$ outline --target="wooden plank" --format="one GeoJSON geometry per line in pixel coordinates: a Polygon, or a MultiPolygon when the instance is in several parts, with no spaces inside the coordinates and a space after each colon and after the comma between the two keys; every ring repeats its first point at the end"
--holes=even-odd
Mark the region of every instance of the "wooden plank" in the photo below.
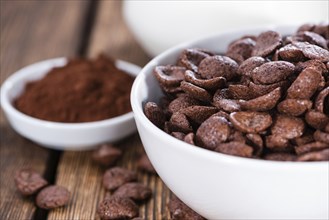
{"type": "Polygon", "coordinates": [[[40,1],[36,0],[22,1],[14,1],[1,1],[1,62],[1,82],[10,74],[19,68],[37,61],[62,56],[72,56],[76,55],[77,48],[79,45],[79,39],[81,32],[81,27],[87,6],[88,1],[40,1]]]}
{"type": "Polygon", "coordinates": [[[96,19],[94,28],[91,36],[90,43],[88,50],[88,56],[94,57],[103,52],[115,58],[125,60],[136,64],[142,66],[144,66],[150,59],[140,46],[138,44],[134,38],[124,22],[122,15],[122,1],[102,1],[99,5],[98,15],[96,19]]]}
{"type": "Polygon", "coordinates": [[[31,142],[26,140],[15,133],[8,125],[1,123],[1,136],[0,159],[1,174],[0,181],[0,193],[1,197],[0,206],[0,219],[31,219],[36,209],[32,198],[23,198],[16,190],[14,183],[13,176],[17,169],[24,167],[32,167],[42,173],[45,171],[46,161],[49,155],[47,150],[42,148],[31,142]]]}
{"type": "MultiPolygon", "coordinates": [[[[98,219],[96,211],[98,203],[102,201],[105,196],[106,192],[102,185],[102,177],[105,169],[94,163],[91,159],[91,151],[85,151],[83,152],[65,152],[61,159],[57,172],[56,184],[67,187],[72,194],[71,202],[68,206],[51,211],[48,216],[48,219],[52,220],[61,219],[98,219]]],[[[167,207],[170,194],[169,190],[158,176],[144,173],[138,171],[138,180],[148,186],[153,190],[153,197],[145,204],[140,206],[140,216],[146,219],[169,219],[169,213],[167,207]]],[[[124,151],[124,155],[118,163],[118,166],[124,167],[133,170],[137,170],[136,163],[139,156],[142,152],[142,145],[138,135],[136,134],[115,145],[124,151]]]]}
{"type": "Polygon", "coordinates": [[[105,192],[102,188],[101,181],[102,183],[102,174],[104,170],[96,164],[93,163],[90,159],[90,152],[65,152],[60,161],[60,164],[57,171],[57,180],[55,184],[65,186],[71,193],[71,201],[68,206],[50,211],[48,215],[48,219],[94,219],[96,215],[96,211],[98,199],[104,197],[105,192]]]}
{"type": "MultiPolygon", "coordinates": [[[[68,207],[51,211],[47,219],[72,219],[73,217],[77,219],[98,219],[96,212],[97,204],[102,201],[106,193],[102,185],[102,177],[104,172],[101,168],[94,165],[90,157],[90,152],[64,152],[59,164],[56,181],[57,184],[67,186],[73,195],[72,200],[68,207]]],[[[124,23],[121,13],[121,2],[117,1],[101,1],[98,6],[98,10],[90,40],[87,56],[94,57],[103,52],[113,57],[129,61],[137,64],[143,66],[149,59],[134,39],[124,23]]],[[[151,187],[153,191],[153,198],[144,205],[140,206],[140,216],[146,219],[169,219],[169,215],[167,205],[169,199],[170,193],[159,177],[139,172],[139,181],[151,187]]],[[[142,145],[137,133],[119,143],[118,146],[123,149],[125,153],[118,166],[125,167],[136,171],[136,161],[139,155],[142,151],[142,145]]]]}
{"type": "MultiPolygon", "coordinates": [[[[71,201],[68,206],[51,211],[48,216],[48,220],[55,219],[95,219],[97,216],[96,211],[98,203],[105,197],[105,191],[102,185],[102,177],[105,169],[91,161],[91,151],[71,152],[67,151],[62,155],[57,172],[56,184],[67,187],[72,194],[71,201]]],[[[118,165],[126,167],[130,169],[134,166],[131,159],[133,155],[132,153],[126,150],[132,146],[127,141],[116,145],[125,152],[121,162],[118,165]],[[125,163],[127,160],[132,162],[128,163],[125,163]]],[[[137,143],[136,138],[139,138],[135,135],[129,139],[130,143],[137,143]]]]}
{"type": "MultiPolygon", "coordinates": [[[[31,0],[27,1],[1,1],[0,22],[1,22],[0,59],[1,84],[10,74],[28,64],[44,59],[61,56],[70,56],[76,53],[79,41],[78,37],[81,31],[81,25],[88,2],[84,1],[38,1],[31,0]]],[[[28,198],[22,199],[20,195],[16,191],[13,180],[13,175],[19,168],[28,166],[33,168],[42,173],[46,170],[47,161],[50,156],[51,151],[41,147],[21,137],[12,130],[4,118],[2,113],[0,119],[1,138],[0,151],[0,165],[1,169],[0,178],[0,219],[32,219],[36,209],[33,198],[28,198]]]]}

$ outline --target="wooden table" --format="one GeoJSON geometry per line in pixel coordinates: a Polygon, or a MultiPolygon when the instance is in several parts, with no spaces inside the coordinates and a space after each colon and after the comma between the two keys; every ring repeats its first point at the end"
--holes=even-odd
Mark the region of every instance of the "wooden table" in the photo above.
{"type": "MultiPolygon", "coordinates": [[[[63,56],[81,56],[94,57],[103,52],[115,58],[123,59],[142,66],[148,62],[149,58],[138,45],[124,23],[121,12],[122,3],[118,1],[67,0],[63,1],[49,0],[40,1],[30,0],[25,1],[13,0],[1,1],[1,83],[13,72],[29,64],[45,59],[63,56]]],[[[90,158],[90,152],[75,152],[50,150],[39,146],[22,137],[13,131],[2,114],[0,118],[1,137],[0,160],[1,172],[0,185],[1,183],[0,219],[16,220],[25,219],[98,219],[96,212],[97,204],[104,198],[105,194],[101,181],[104,170],[92,162],[90,158]],[[67,206],[47,212],[36,207],[32,198],[24,198],[19,195],[14,186],[13,174],[19,169],[26,166],[31,167],[42,173],[49,182],[67,187],[72,193],[71,203],[67,206]]],[[[140,216],[146,219],[169,219],[167,205],[170,193],[159,177],[139,172],[139,180],[153,189],[153,198],[140,208],[140,216]]],[[[121,142],[118,146],[126,149],[124,156],[119,165],[131,169],[136,169],[136,154],[142,150],[142,145],[137,133],[121,142]]]]}

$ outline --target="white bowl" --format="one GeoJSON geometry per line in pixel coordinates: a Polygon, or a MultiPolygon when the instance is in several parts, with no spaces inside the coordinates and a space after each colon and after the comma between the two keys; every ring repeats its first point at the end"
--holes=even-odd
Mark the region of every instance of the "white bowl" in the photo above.
{"type": "Polygon", "coordinates": [[[156,56],[165,50],[179,43],[214,33],[218,31],[225,31],[237,28],[273,24],[286,24],[288,20],[292,24],[302,24],[310,21],[315,22],[321,22],[328,21],[328,9],[329,5],[328,1],[297,1],[283,1],[272,0],[260,1],[137,1],[125,0],[122,9],[125,20],[131,31],[135,37],[147,53],[152,56],[156,56]]]}
{"type": "Polygon", "coordinates": [[[157,82],[152,73],[155,66],[163,64],[173,64],[183,49],[196,47],[218,52],[224,52],[229,42],[246,34],[256,34],[266,30],[275,30],[284,35],[295,32],[297,27],[288,26],[276,27],[267,27],[241,30],[232,32],[222,33],[195,41],[182,44],[168,50],[156,57],[145,66],[134,82],[131,95],[132,108],[134,113],[138,131],[148,156],[159,175],[170,189],[184,202],[193,209],[208,219],[318,219],[328,219],[329,215],[328,189],[329,183],[329,162],[279,162],[237,157],[214,152],[190,145],[171,136],[159,129],[148,120],[143,111],[143,104],[147,101],[158,101],[162,94],[157,82]]]}
{"type": "MultiPolygon", "coordinates": [[[[17,110],[12,104],[13,100],[22,93],[27,82],[38,80],[47,74],[54,67],[64,66],[67,62],[67,58],[56,58],[39,62],[28,66],[14,73],[5,81],[1,87],[1,104],[7,118],[12,127],[21,135],[43,146],[55,149],[64,150],[76,150],[89,149],[96,145],[106,142],[114,142],[136,131],[136,128],[132,112],[113,118],[99,121],[82,123],[61,123],[42,120],[29,116],[17,110]]],[[[117,61],[116,64],[118,68],[123,70],[135,77],[140,72],[140,67],[124,61],[117,61]]]]}

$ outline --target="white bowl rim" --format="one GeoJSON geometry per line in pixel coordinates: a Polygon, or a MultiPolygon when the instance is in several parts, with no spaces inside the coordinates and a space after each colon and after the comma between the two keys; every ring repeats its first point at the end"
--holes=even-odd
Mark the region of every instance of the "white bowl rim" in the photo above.
{"type": "Polygon", "coordinates": [[[182,150],[193,150],[195,154],[211,159],[219,159],[228,163],[239,164],[243,162],[243,164],[252,167],[262,168],[298,169],[302,168],[311,169],[325,168],[325,166],[329,166],[328,161],[314,161],[310,162],[294,161],[276,161],[253,158],[249,158],[234,156],[212,151],[198,146],[193,146],[170,135],[160,129],[149,120],[144,113],[141,103],[138,103],[138,91],[142,82],[146,78],[146,74],[151,67],[158,63],[158,61],[168,56],[178,50],[191,47],[192,45],[196,45],[200,43],[222,35],[250,31],[261,31],[281,29],[295,29],[299,26],[293,25],[282,25],[278,26],[274,25],[265,25],[248,28],[241,28],[220,32],[181,43],[168,49],[161,53],[146,64],[136,78],[132,87],[130,100],[135,117],[135,120],[139,119],[139,121],[152,131],[153,135],[154,135],[161,139],[170,139],[171,142],[177,142],[176,147],[182,150]]]}
{"type": "MultiPolygon", "coordinates": [[[[8,99],[8,93],[10,88],[17,82],[18,82],[20,77],[25,74],[28,69],[33,68],[44,65],[48,63],[62,63],[64,64],[70,59],[66,57],[59,57],[40,61],[26,66],[18,70],[9,76],[3,83],[0,90],[1,94],[1,104],[4,111],[23,121],[34,124],[41,127],[49,127],[57,129],[67,130],[76,129],[82,130],[86,129],[106,127],[111,126],[115,126],[123,122],[134,118],[134,113],[131,111],[122,115],[107,119],[103,120],[89,122],[71,123],[56,122],[39,119],[25,114],[16,109],[8,99]]],[[[129,62],[121,60],[115,60],[116,65],[119,69],[123,70],[129,74],[136,77],[140,71],[141,67],[129,62]],[[124,69],[125,66],[128,69],[124,69]],[[129,69],[129,71],[126,70],[129,69]]],[[[53,67],[60,66],[62,65],[53,65],[53,67]]]]}

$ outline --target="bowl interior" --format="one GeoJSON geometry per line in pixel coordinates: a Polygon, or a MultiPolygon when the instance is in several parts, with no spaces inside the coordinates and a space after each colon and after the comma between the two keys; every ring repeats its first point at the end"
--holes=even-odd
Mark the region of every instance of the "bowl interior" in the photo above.
{"type": "Polygon", "coordinates": [[[236,39],[238,39],[244,35],[248,35],[252,34],[257,35],[263,31],[272,30],[279,32],[284,36],[295,32],[299,26],[291,25],[277,27],[273,26],[266,26],[251,29],[249,28],[217,34],[178,45],[164,52],[149,62],[142,70],[134,82],[131,95],[132,108],[135,115],[135,119],[140,121],[148,127],[152,128],[155,136],[156,134],[158,138],[164,137],[179,142],[176,147],[184,147],[186,150],[193,151],[198,154],[201,154],[205,157],[213,159],[220,157],[224,160],[239,163],[243,161],[251,166],[258,166],[260,162],[263,166],[269,168],[272,164],[276,164],[276,168],[281,167],[282,169],[286,169],[288,164],[293,169],[298,166],[303,165],[310,167],[323,166],[323,162],[314,162],[310,163],[296,162],[287,162],[283,163],[279,161],[258,160],[254,159],[238,157],[219,153],[207,150],[199,147],[195,148],[190,148],[189,144],[178,140],[155,126],[145,115],[143,109],[145,103],[149,101],[158,103],[163,94],[156,79],[153,75],[153,71],[156,66],[161,65],[175,64],[181,52],[187,48],[202,48],[220,54],[225,52],[229,43],[236,39]]]}
{"type": "Polygon", "coordinates": [[[154,68],[158,65],[162,65],[175,64],[179,55],[184,49],[191,48],[199,48],[206,49],[215,53],[220,54],[225,53],[230,42],[236,39],[238,39],[244,35],[250,35],[252,34],[257,35],[263,31],[270,30],[278,31],[280,33],[284,36],[292,33],[296,31],[297,27],[289,25],[278,27],[272,26],[258,27],[250,29],[250,28],[241,29],[233,31],[215,34],[209,37],[196,40],[181,44],[166,51],[156,57],[145,66],[142,70],[140,74],[137,78],[133,86],[131,102],[135,108],[134,110],[143,115],[144,119],[147,119],[143,112],[143,104],[148,101],[158,102],[160,97],[163,95],[160,88],[158,83],[152,73],[154,68]]]}
{"type": "MultiPolygon", "coordinates": [[[[133,117],[133,111],[119,116],[108,119],[93,122],[75,123],[65,123],[48,121],[35,118],[18,111],[13,105],[13,101],[23,92],[27,83],[40,79],[46,75],[52,68],[62,66],[67,63],[67,58],[56,58],[36,63],[26,67],[16,72],[6,79],[1,88],[1,104],[4,111],[10,124],[18,133],[42,146],[55,149],[64,150],[80,150],[89,149],[99,144],[107,142],[115,142],[136,131],[136,128],[133,117]]],[[[128,62],[117,60],[116,66],[130,75],[134,77],[139,73],[141,68],[128,62]]]]}
{"type": "MultiPolygon", "coordinates": [[[[13,106],[13,101],[20,95],[21,95],[25,88],[27,83],[39,80],[43,78],[52,68],[64,66],[68,61],[68,59],[64,57],[56,58],[43,61],[30,65],[18,71],[9,77],[4,83],[1,87],[1,93],[2,105],[7,109],[17,115],[27,118],[36,122],[51,124],[55,126],[63,126],[63,128],[69,128],[85,126],[90,126],[98,124],[100,125],[104,122],[110,122],[116,124],[122,121],[133,117],[132,112],[129,112],[123,115],[112,118],[94,122],[74,123],[67,123],[53,122],[34,118],[19,111],[13,106]]],[[[116,60],[115,63],[118,69],[122,70],[133,77],[137,76],[141,69],[139,66],[130,63],[122,60],[116,60]]]]}

